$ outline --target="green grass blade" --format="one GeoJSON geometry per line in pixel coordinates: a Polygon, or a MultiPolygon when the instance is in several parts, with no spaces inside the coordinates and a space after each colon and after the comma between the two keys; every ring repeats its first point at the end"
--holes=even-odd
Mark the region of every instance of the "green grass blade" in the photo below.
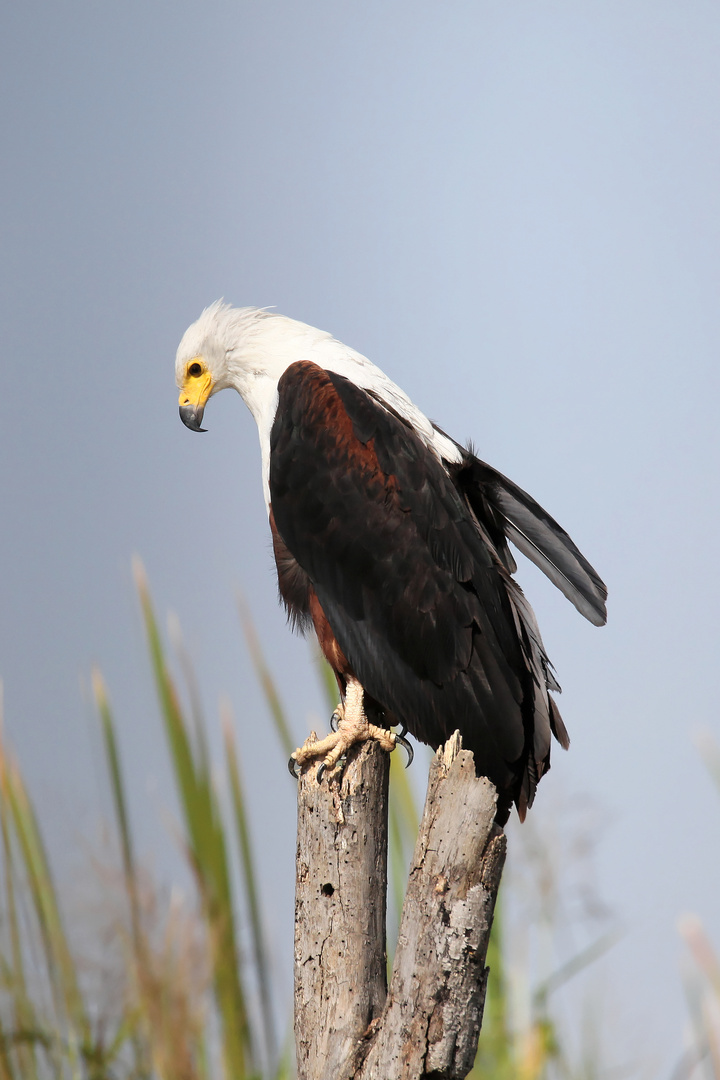
{"type": "Polygon", "coordinates": [[[265,659],[251,614],[242,596],[238,594],[237,600],[239,615],[247,646],[254,667],[265,696],[284,753],[289,757],[296,748],[276,686],[265,659]]]}
{"type": "Polygon", "coordinates": [[[296,1072],[294,1033],[291,1028],[286,1039],[281,1057],[272,1076],[272,1080],[295,1080],[296,1072]]]}
{"type": "Polygon", "coordinates": [[[469,1080],[492,1076],[496,1080],[512,1077],[513,1071],[512,1039],[510,1033],[508,987],[504,963],[503,940],[503,886],[501,886],[495,905],[492,930],[489,942],[486,962],[489,968],[489,972],[482,1027],[475,1064],[469,1076],[469,1080]]]}
{"type": "Polygon", "coordinates": [[[262,1018],[268,1062],[275,1062],[277,1054],[277,1044],[273,1017],[269,962],[264,936],[256,882],[255,867],[245,807],[245,802],[231,719],[228,710],[223,718],[223,724],[226,758],[230,783],[230,788],[247,903],[250,919],[254,960],[258,982],[262,1018]]]}
{"type": "Polygon", "coordinates": [[[331,668],[317,644],[313,649],[314,660],[316,667],[327,703],[328,711],[332,714],[339,700],[339,690],[336,678],[331,668]]]}
{"type": "Polygon", "coordinates": [[[90,1025],[80,991],[77,974],[66,936],[52,876],[35,814],[18,769],[3,756],[3,781],[8,797],[13,829],[17,837],[44,952],[46,968],[50,978],[59,1015],[64,1015],[69,1027],[67,1035],[69,1057],[76,1071],[80,1068],[80,1057],[90,1049],[90,1025]]]}
{"type": "Polygon", "coordinates": [[[149,646],[151,663],[172,758],[181,801],[191,835],[193,854],[213,845],[215,825],[212,815],[207,774],[197,774],[191,745],[176,691],[165,661],[164,651],[152,606],[144,570],[139,560],[135,560],[133,566],[149,646]]]}
{"type": "Polygon", "coordinates": [[[114,725],[105,684],[100,672],[97,668],[92,671],[93,690],[100,717],[117,826],[120,839],[124,878],[130,908],[133,943],[137,950],[141,944],[136,871],[133,847],[114,725]]]}
{"type": "Polygon", "coordinates": [[[152,665],[186,825],[190,841],[190,856],[204,903],[204,912],[211,940],[214,990],[222,1022],[223,1050],[227,1080],[240,1080],[247,1075],[247,1062],[252,1055],[251,1034],[238,966],[238,955],[226,842],[216,796],[207,767],[195,759],[178,696],[168,670],[143,568],[138,559],[134,561],[134,569],[148,640],[152,665]]]}
{"type": "MultiPolygon", "coordinates": [[[[417,836],[419,825],[418,811],[406,766],[404,749],[398,748],[390,754],[389,823],[388,875],[392,893],[396,928],[399,928],[407,883],[409,867],[417,836]]],[[[391,971],[394,950],[388,942],[388,966],[391,971]]]]}
{"type": "MultiPolygon", "coordinates": [[[[95,668],[92,673],[93,690],[100,718],[117,828],[120,840],[124,885],[129,907],[135,985],[139,988],[146,966],[145,944],[142,933],[137,877],[131,832],[114,723],[105,684],[99,669],[95,668]]],[[[132,1023],[126,1013],[121,1018],[111,1048],[106,1056],[106,1062],[111,1062],[127,1039],[133,1048],[137,1072],[142,1076],[148,1076],[150,1072],[149,1053],[145,1041],[141,1038],[137,1023],[132,1023]]]]}
{"type": "MultiPolygon", "coordinates": [[[[389,809],[388,862],[388,874],[396,925],[399,929],[407,881],[406,867],[403,852],[404,846],[400,820],[391,799],[389,809]]],[[[388,941],[387,959],[388,967],[388,978],[391,974],[394,955],[394,950],[388,941]]]]}
{"type": "Polygon", "coordinates": [[[567,961],[543,982],[537,988],[534,995],[535,1005],[538,1010],[544,1010],[548,997],[556,990],[602,956],[619,941],[623,933],[618,929],[614,929],[601,937],[567,961]]]}
{"type": "Polygon", "coordinates": [[[14,1070],[9,1055],[9,1049],[11,1041],[11,1037],[5,1031],[1,1024],[0,1027],[0,1080],[30,1080],[30,1077],[38,1076],[34,1063],[34,1058],[31,1072],[24,1072],[22,1063],[23,1059],[18,1053],[18,1069],[17,1074],[14,1070]]]}
{"type": "MultiPolygon", "coordinates": [[[[3,982],[10,987],[15,1030],[31,1030],[35,1025],[36,1021],[33,1007],[28,997],[23,958],[23,947],[16,900],[16,869],[9,822],[10,810],[5,767],[5,750],[0,738],[0,827],[4,860],[4,888],[6,900],[6,920],[10,941],[12,965],[10,970],[3,960],[3,982]]],[[[31,1080],[37,1077],[37,1063],[33,1047],[21,1043],[15,1051],[20,1075],[31,1080]]],[[[10,1070],[10,1060],[7,1054],[7,1036],[3,1033],[0,1054],[4,1063],[3,1069],[10,1070]]]]}
{"type": "Polygon", "coordinates": [[[174,612],[170,612],[167,621],[168,632],[172,648],[179,662],[185,685],[189,704],[190,726],[196,751],[198,768],[205,772],[210,772],[209,755],[199,687],[193,664],[184,642],[179,618],[174,612]]]}

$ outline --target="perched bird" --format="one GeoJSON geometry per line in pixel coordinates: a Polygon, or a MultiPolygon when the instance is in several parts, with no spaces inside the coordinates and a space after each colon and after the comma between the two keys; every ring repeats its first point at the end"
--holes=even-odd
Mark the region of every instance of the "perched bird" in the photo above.
{"type": "Polygon", "coordinates": [[[292,755],[299,764],[318,756],[330,769],[354,742],[374,737],[391,750],[397,738],[389,729],[399,723],[420,740],[436,748],[458,728],[465,747],[474,753],[477,771],[492,781],[498,790],[498,821],[505,822],[514,801],[522,820],[550,763],[551,734],[567,749],[568,734],[550,692],[559,690],[530,605],[512,575],[517,568],[508,541],[538,565],[585,617],[597,626],[606,622],[606,587],[563,529],[529,495],[435,426],[379,368],[326,332],[260,308],[236,308],[219,301],[207,308],[182,338],[175,360],[181,419],[191,430],[200,431],[207,399],[227,387],[238,391],[258,423],[262,460],[262,478],[278,574],[279,591],[293,624],[302,630],[312,627],[337,679],[341,697],[337,731],[292,755]]]}

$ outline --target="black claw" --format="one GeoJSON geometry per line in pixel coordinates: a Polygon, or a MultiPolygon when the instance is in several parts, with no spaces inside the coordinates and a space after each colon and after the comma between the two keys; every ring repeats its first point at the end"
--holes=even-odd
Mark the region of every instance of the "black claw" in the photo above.
{"type": "Polygon", "coordinates": [[[330,727],[333,732],[337,732],[339,723],[337,711],[333,711],[330,720],[330,727]]]}
{"type": "Polygon", "coordinates": [[[300,776],[300,768],[297,761],[293,755],[291,755],[288,761],[288,769],[292,777],[297,781],[299,780],[300,776]]]}
{"type": "MultiPolygon", "coordinates": [[[[320,784],[327,768],[326,764],[323,760],[319,767],[316,776],[317,783],[320,784]]],[[[340,767],[344,768],[347,763],[347,758],[344,752],[332,768],[340,767]]]]}
{"type": "Polygon", "coordinates": [[[414,757],[414,751],[412,746],[404,736],[407,729],[404,725],[402,731],[403,732],[395,734],[396,742],[400,744],[406,751],[408,758],[405,768],[409,768],[413,761],[414,757]]]}

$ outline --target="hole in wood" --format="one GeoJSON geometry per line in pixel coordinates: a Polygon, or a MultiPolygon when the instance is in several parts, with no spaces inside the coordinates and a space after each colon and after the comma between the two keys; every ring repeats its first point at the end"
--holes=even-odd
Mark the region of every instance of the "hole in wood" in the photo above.
{"type": "Polygon", "coordinates": [[[322,885],[321,889],[321,893],[325,896],[330,897],[334,894],[334,888],[331,883],[327,883],[322,885]]]}

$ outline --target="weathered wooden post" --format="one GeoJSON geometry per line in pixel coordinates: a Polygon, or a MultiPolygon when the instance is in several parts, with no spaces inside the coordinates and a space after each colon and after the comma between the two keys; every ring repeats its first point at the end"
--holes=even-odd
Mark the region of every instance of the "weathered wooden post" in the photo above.
{"type": "Polygon", "coordinates": [[[472,754],[463,750],[456,732],[431,763],[427,797],[411,867],[390,987],[386,991],[385,960],[388,758],[375,744],[365,744],[348,763],[339,784],[316,783],[316,765],[305,770],[299,783],[295,948],[295,1029],[299,1080],[420,1080],[425,1077],[462,1080],[472,1068],[482,1019],[487,974],[485,960],[493,913],[505,856],[505,835],[494,823],[496,796],[492,783],[476,776],[472,754]]]}

